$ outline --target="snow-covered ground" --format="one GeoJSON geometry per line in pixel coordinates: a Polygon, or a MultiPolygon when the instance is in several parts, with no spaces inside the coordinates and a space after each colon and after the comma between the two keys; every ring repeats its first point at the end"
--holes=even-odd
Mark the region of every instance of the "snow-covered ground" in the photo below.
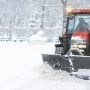
{"type": "MultiPolygon", "coordinates": [[[[41,53],[54,53],[54,44],[52,43],[36,43],[36,44],[24,42],[23,43],[11,42],[0,42],[0,90],[90,90],[90,82],[89,80],[85,80],[79,79],[69,75],[67,72],[59,70],[53,70],[50,66],[46,65],[43,64],[42,60],[41,53]]],[[[80,70],[81,73],[85,72],[90,73],[90,70],[80,70]]]]}

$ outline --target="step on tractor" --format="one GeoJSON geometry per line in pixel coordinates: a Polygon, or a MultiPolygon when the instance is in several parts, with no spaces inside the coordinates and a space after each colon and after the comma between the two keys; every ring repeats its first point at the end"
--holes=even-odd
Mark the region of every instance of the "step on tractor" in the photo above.
{"type": "Polygon", "coordinates": [[[62,30],[62,36],[59,36],[59,39],[58,39],[60,43],[56,43],[55,46],[55,53],[53,54],[42,54],[42,58],[44,63],[48,63],[51,67],[57,70],[62,69],[60,70],[64,70],[68,72],[73,72],[73,71],[77,72],[79,68],[80,69],[90,69],[90,9],[74,9],[68,10],[67,8],[67,13],[66,17],[64,21],[64,30],[62,30]]]}

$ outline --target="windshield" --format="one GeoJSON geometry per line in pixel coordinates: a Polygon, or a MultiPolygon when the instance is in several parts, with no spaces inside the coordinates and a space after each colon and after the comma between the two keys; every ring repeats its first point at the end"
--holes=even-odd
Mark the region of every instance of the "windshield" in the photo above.
{"type": "Polygon", "coordinates": [[[89,27],[90,29],[90,14],[78,14],[74,15],[70,15],[68,20],[68,24],[67,33],[71,34],[73,32],[76,30],[80,30],[78,29],[82,30],[80,29],[86,30],[86,29],[90,30],[89,27]]]}

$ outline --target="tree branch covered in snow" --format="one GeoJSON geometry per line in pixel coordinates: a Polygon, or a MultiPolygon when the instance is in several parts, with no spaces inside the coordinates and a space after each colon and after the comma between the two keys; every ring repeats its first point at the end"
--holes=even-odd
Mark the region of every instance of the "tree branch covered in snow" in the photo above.
{"type": "Polygon", "coordinates": [[[31,35],[41,29],[45,29],[44,31],[46,32],[45,30],[48,29],[46,30],[50,29],[52,33],[52,29],[56,30],[59,29],[59,31],[62,29],[63,17],[64,8],[68,5],[72,5],[72,7],[77,7],[75,8],[82,7],[90,7],[90,1],[88,0],[76,0],[78,1],[74,0],[0,0],[0,28],[1,28],[0,30],[6,30],[6,29],[11,31],[12,30],[16,30],[16,31],[13,32],[15,33],[24,34],[22,33],[26,31],[22,31],[25,30],[27,31],[25,32],[27,32],[31,35]],[[16,28],[17,29],[18,29],[18,33],[17,31],[16,28]],[[62,6],[63,4],[63,8],[62,6]]]}
{"type": "Polygon", "coordinates": [[[62,4],[65,5],[66,5],[67,1],[68,0],[61,0],[62,4]]]}

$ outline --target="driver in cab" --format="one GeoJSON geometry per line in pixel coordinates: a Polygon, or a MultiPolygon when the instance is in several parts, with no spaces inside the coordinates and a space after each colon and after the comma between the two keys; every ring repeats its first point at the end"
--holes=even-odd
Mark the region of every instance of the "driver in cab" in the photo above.
{"type": "Polygon", "coordinates": [[[85,22],[83,18],[79,18],[79,22],[78,25],[77,25],[75,30],[78,31],[88,32],[89,28],[89,24],[86,22],[85,22]]]}

